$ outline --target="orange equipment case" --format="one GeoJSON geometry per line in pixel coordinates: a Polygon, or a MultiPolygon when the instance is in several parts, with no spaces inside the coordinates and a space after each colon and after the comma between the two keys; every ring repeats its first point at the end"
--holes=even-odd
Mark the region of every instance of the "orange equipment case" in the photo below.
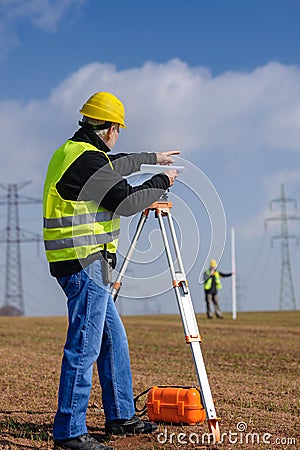
{"type": "Polygon", "coordinates": [[[157,422],[180,423],[185,423],[191,425],[204,422],[206,418],[206,413],[201,401],[200,391],[196,388],[192,387],[187,388],[183,387],[163,387],[153,386],[148,393],[147,402],[148,416],[151,421],[157,422]]]}

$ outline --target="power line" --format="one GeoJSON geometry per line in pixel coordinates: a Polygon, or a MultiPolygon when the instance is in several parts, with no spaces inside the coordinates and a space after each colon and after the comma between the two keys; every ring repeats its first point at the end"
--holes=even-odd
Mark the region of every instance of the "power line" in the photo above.
{"type": "Polygon", "coordinates": [[[5,229],[0,231],[0,243],[6,243],[6,249],[5,278],[4,304],[0,311],[0,315],[24,315],[25,311],[24,306],[24,298],[22,278],[21,253],[21,242],[39,242],[43,240],[39,234],[20,228],[19,209],[19,204],[34,204],[41,203],[41,200],[32,197],[19,195],[19,190],[28,185],[32,181],[25,181],[27,182],[7,184],[0,183],[0,187],[8,192],[5,196],[0,197],[0,205],[7,205],[7,225],[5,229]]]}
{"type": "Polygon", "coordinates": [[[287,210],[287,204],[292,203],[296,211],[297,205],[295,200],[291,198],[287,198],[285,195],[284,185],[281,185],[281,197],[271,200],[271,209],[274,204],[279,204],[280,210],[279,215],[267,218],[264,223],[266,224],[271,221],[281,222],[281,233],[272,237],[271,242],[276,239],[280,239],[281,243],[281,269],[280,286],[279,305],[279,309],[296,309],[296,301],[294,288],[290,262],[289,241],[291,239],[296,239],[298,242],[298,237],[294,235],[289,234],[288,227],[288,222],[291,220],[300,220],[300,216],[290,214],[287,210]]]}

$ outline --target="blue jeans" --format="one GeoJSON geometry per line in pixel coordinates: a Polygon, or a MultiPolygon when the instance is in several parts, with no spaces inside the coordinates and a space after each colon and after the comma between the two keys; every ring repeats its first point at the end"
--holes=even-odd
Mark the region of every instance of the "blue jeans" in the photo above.
{"type": "Polygon", "coordinates": [[[93,366],[96,362],[102,393],[102,400],[106,421],[131,418],[135,412],[133,397],[132,382],[127,336],[123,325],[109,290],[109,286],[103,284],[101,268],[101,262],[97,260],[77,273],[57,279],[68,299],[68,316],[69,322],[62,363],[58,400],[58,408],[55,416],[53,431],[54,439],[67,439],[87,433],[86,420],[86,414],[92,383],[93,366]]]}

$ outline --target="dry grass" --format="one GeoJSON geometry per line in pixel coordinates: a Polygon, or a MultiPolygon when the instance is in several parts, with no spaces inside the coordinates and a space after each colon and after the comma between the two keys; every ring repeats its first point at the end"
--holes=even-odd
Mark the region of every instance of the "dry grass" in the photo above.
{"type": "MultiPolygon", "coordinates": [[[[300,312],[255,313],[240,313],[236,322],[230,319],[209,321],[203,316],[197,317],[203,340],[202,349],[217,413],[221,417],[220,425],[221,433],[227,433],[223,443],[216,446],[221,449],[295,449],[300,447],[299,428],[300,405],[299,396],[299,358],[300,312]],[[239,421],[247,424],[247,432],[236,434],[239,421]],[[270,437],[264,436],[271,444],[261,442],[265,433],[271,433],[270,437]]],[[[61,357],[67,323],[65,318],[50,318],[0,317],[0,375],[1,379],[0,430],[0,449],[52,449],[51,427],[56,405],[56,399],[61,357]]],[[[179,316],[163,316],[125,317],[124,321],[129,338],[135,394],[153,385],[195,385],[197,381],[189,346],[184,343],[183,331],[179,316]]],[[[208,432],[207,424],[192,427],[160,424],[159,435],[119,438],[112,438],[109,443],[116,449],[133,449],[216,448],[212,445],[202,445],[202,434],[208,432]]],[[[87,420],[90,432],[97,438],[104,439],[104,418],[101,407],[101,394],[95,373],[87,420]]]]}

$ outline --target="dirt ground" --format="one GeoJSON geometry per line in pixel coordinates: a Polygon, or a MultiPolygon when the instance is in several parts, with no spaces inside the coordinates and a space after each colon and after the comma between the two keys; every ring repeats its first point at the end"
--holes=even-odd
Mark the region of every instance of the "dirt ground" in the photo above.
{"type": "MultiPolygon", "coordinates": [[[[157,432],[150,436],[118,437],[106,438],[104,432],[104,418],[101,402],[101,393],[95,372],[87,419],[88,429],[94,437],[107,442],[115,449],[227,449],[300,449],[299,349],[300,335],[300,311],[294,312],[240,313],[236,322],[228,316],[223,320],[208,320],[201,314],[197,318],[203,341],[201,345],[216,411],[220,419],[220,431],[223,436],[221,444],[215,445],[207,437],[208,429],[207,422],[193,426],[160,424],[157,432]]],[[[65,318],[57,317],[46,318],[0,317],[0,449],[53,449],[51,432],[53,417],[55,413],[60,364],[67,323],[65,318]]],[[[130,346],[135,395],[153,385],[197,385],[197,380],[189,346],[185,344],[180,316],[161,315],[145,317],[124,317],[130,346]]]]}

